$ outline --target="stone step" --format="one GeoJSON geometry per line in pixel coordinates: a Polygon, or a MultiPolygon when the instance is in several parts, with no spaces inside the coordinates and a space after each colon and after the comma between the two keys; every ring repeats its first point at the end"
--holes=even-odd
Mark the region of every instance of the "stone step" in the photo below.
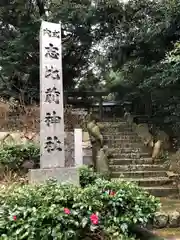
{"type": "Polygon", "coordinates": [[[122,142],[127,143],[142,143],[141,139],[140,138],[136,136],[137,137],[129,137],[120,135],[116,137],[115,137],[112,135],[108,137],[103,135],[103,139],[106,141],[112,142],[112,141],[120,143],[122,142]]]}
{"type": "Polygon", "coordinates": [[[162,164],[155,164],[157,165],[153,164],[132,164],[128,165],[109,165],[110,170],[114,172],[117,171],[159,171],[164,170],[167,168],[162,164]]]}
{"type": "Polygon", "coordinates": [[[106,125],[108,126],[103,125],[102,131],[107,132],[108,132],[112,130],[113,131],[117,130],[121,132],[121,131],[125,131],[130,132],[128,131],[132,132],[132,130],[133,132],[132,127],[125,125],[115,125],[117,126],[113,125],[106,125]]]}
{"type": "Polygon", "coordinates": [[[115,137],[120,135],[123,136],[130,136],[128,137],[132,136],[130,137],[134,136],[138,136],[136,132],[132,131],[124,131],[120,132],[116,131],[113,132],[113,136],[111,133],[110,129],[107,129],[109,132],[103,130],[101,131],[103,135],[104,136],[108,136],[115,137]]]}
{"type": "Polygon", "coordinates": [[[111,140],[115,140],[119,141],[120,140],[133,141],[137,140],[141,142],[142,142],[141,138],[137,135],[134,133],[127,134],[121,133],[117,133],[119,134],[115,133],[107,134],[102,133],[104,139],[111,140]]]}
{"type": "Polygon", "coordinates": [[[101,124],[106,127],[106,126],[109,127],[115,127],[124,126],[128,126],[128,123],[125,121],[118,121],[120,122],[115,121],[111,122],[107,121],[102,121],[104,122],[99,122],[99,124],[101,124]]]}
{"type": "Polygon", "coordinates": [[[137,134],[134,132],[130,131],[126,131],[118,132],[116,129],[114,132],[109,130],[107,131],[102,131],[103,136],[115,136],[115,137],[120,135],[123,136],[134,136],[135,137],[136,136],[137,138],[137,134]]]}
{"type": "Polygon", "coordinates": [[[142,142],[132,142],[134,143],[125,142],[121,141],[121,143],[119,140],[119,142],[111,140],[110,141],[106,140],[103,142],[110,147],[113,148],[111,147],[118,148],[116,147],[121,148],[130,148],[132,149],[137,148],[146,149],[147,152],[147,149],[143,144],[142,142]]]}
{"type": "Polygon", "coordinates": [[[134,182],[136,184],[140,186],[146,187],[159,186],[164,186],[168,185],[173,184],[173,181],[167,177],[154,177],[150,178],[138,178],[140,179],[136,178],[112,178],[112,180],[114,179],[120,181],[134,182]]]}
{"type": "Polygon", "coordinates": [[[111,172],[112,179],[113,178],[119,178],[117,177],[124,178],[141,178],[158,177],[167,177],[167,175],[166,171],[162,170],[160,171],[137,171],[121,172],[111,172]]]}
{"type": "Polygon", "coordinates": [[[115,134],[119,135],[117,134],[124,135],[129,135],[130,136],[131,135],[135,135],[136,133],[129,129],[121,128],[123,129],[117,128],[112,128],[114,129],[110,128],[109,129],[103,130],[101,131],[103,135],[109,135],[113,134],[113,135],[115,134]]]}
{"type": "Polygon", "coordinates": [[[114,118],[110,117],[112,118],[107,117],[102,119],[104,120],[99,123],[116,123],[121,122],[119,123],[124,122],[126,122],[124,118],[120,117],[122,118],[116,117],[112,117],[114,118]]]}
{"type": "Polygon", "coordinates": [[[156,197],[167,197],[171,195],[175,195],[178,194],[178,190],[176,186],[171,185],[169,186],[156,186],[146,187],[142,187],[144,190],[148,192],[152,195],[156,197]]]}
{"type": "Polygon", "coordinates": [[[112,153],[120,153],[118,154],[125,153],[130,153],[135,154],[144,153],[148,153],[148,151],[146,147],[140,147],[142,148],[134,147],[129,147],[127,148],[123,147],[125,148],[116,147],[110,148],[109,146],[109,152],[112,153]]]}
{"type": "Polygon", "coordinates": [[[152,158],[150,157],[145,157],[143,158],[136,158],[138,159],[130,158],[113,158],[109,160],[109,164],[112,165],[126,165],[141,164],[152,164],[152,158]]]}
{"type": "Polygon", "coordinates": [[[125,159],[129,158],[131,159],[135,159],[133,160],[143,158],[148,158],[150,157],[150,153],[146,152],[141,152],[137,153],[131,152],[127,153],[113,152],[111,154],[112,158],[125,159]]]}
{"type": "Polygon", "coordinates": [[[111,143],[117,143],[121,144],[122,143],[127,144],[131,144],[136,143],[143,144],[144,147],[143,141],[142,143],[141,139],[135,138],[133,138],[127,139],[119,137],[121,138],[114,138],[116,139],[108,138],[110,139],[103,137],[104,141],[111,143]]]}
{"type": "Polygon", "coordinates": [[[99,122],[99,124],[102,124],[104,126],[112,126],[116,127],[121,126],[131,126],[124,120],[122,121],[117,122],[119,121],[113,121],[111,122],[107,121],[99,122]]]}

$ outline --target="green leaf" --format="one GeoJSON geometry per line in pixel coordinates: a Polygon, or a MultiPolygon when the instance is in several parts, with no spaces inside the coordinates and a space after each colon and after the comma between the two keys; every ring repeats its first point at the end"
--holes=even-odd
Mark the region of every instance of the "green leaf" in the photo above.
{"type": "Polygon", "coordinates": [[[81,224],[82,222],[82,228],[85,228],[88,222],[88,218],[86,216],[84,219],[83,217],[81,224]]]}

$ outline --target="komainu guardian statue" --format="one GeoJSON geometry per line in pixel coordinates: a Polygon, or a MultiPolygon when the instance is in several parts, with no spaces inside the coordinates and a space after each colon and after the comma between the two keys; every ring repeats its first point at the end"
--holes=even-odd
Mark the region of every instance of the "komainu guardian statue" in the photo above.
{"type": "Polygon", "coordinates": [[[108,179],[109,178],[110,178],[109,160],[109,158],[111,155],[109,151],[108,150],[108,146],[104,146],[104,147],[100,149],[97,160],[96,164],[97,170],[97,172],[102,173],[100,174],[104,174],[102,175],[108,179]]]}
{"type": "Polygon", "coordinates": [[[164,131],[158,130],[156,135],[155,138],[153,150],[152,155],[152,160],[154,164],[155,162],[155,160],[159,158],[163,153],[164,150],[168,150],[170,147],[170,140],[168,135],[164,131]]]}
{"type": "Polygon", "coordinates": [[[102,147],[103,149],[103,137],[101,132],[100,127],[98,124],[98,118],[94,116],[93,115],[87,125],[87,129],[89,134],[92,147],[92,159],[94,170],[97,171],[97,157],[99,152],[102,147]]]}

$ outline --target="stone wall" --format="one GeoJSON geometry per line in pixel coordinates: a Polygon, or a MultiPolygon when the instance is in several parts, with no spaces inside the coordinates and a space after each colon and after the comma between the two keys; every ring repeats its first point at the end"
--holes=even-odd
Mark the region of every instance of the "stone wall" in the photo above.
{"type": "Polygon", "coordinates": [[[180,227],[180,210],[175,210],[173,211],[161,211],[156,213],[154,219],[153,223],[153,227],[158,229],[161,228],[175,228],[180,227]]]}
{"type": "MultiPolygon", "coordinates": [[[[16,131],[18,132],[0,132],[0,145],[5,144],[16,144],[39,143],[39,133],[33,132],[23,133],[25,132],[16,131]]],[[[74,133],[72,132],[65,132],[65,164],[67,167],[74,166],[75,159],[74,158],[74,133]]],[[[83,132],[83,160],[84,164],[90,164],[91,160],[92,153],[91,149],[91,145],[89,140],[89,136],[87,132],[83,132]]]]}
{"type": "MultiPolygon", "coordinates": [[[[9,102],[2,102],[2,100],[0,97],[0,127],[1,131],[22,131],[25,129],[27,129],[31,131],[35,131],[39,132],[40,128],[40,109],[38,105],[31,105],[27,106],[23,105],[23,106],[15,104],[15,105],[9,102]]],[[[65,131],[71,131],[78,126],[82,128],[86,127],[85,121],[87,113],[86,111],[82,111],[79,109],[75,111],[71,106],[66,105],[64,109],[64,123],[65,131]]]]}

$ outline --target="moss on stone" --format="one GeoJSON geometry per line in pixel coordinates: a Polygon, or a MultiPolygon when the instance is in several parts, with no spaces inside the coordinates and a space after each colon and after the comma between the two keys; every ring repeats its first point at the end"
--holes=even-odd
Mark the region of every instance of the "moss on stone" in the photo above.
{"type": "Polygon", "coordinates": [[[178,237],[180,240],[180,228],[165,228],[163,229],[155,230],[154,232],[160,236],[163,237],[170,237],[170,238],[178,240],[178,237]]]}

